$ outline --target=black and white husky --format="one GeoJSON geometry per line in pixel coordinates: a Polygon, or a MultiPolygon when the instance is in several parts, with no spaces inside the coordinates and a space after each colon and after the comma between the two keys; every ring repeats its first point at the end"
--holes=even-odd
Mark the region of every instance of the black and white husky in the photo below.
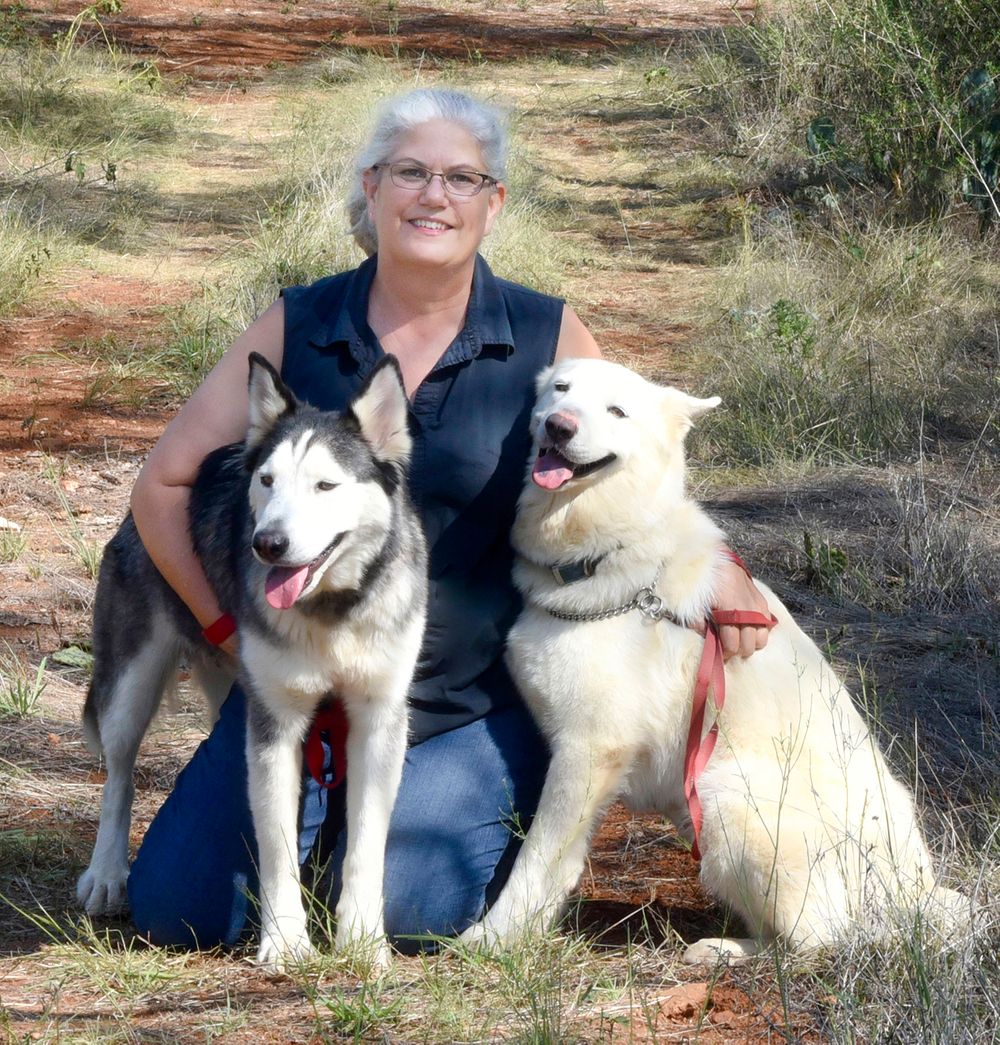
{"type": "MultiPolygon", "coordinates": [[[[322,412],[296,400],[266,359],[250,356],[248,432],[244,443],[221,448],[205,459],[193,488],[189,519],[194,545],[222,607],[239,625],[239,677],[248,697],[249,794],[259,851],[262,932],[258,960],[273,966],[311,951],[300,890],[296,837],[303,740],[319,703],[333,694],[343,701],[348,721],[347,851],[337,917],[337,945],[367,940],[380,964],[388,960],[383,931],[382,881],[388,823],[402,770],[407,734],[406,696],[420,647],[425,620],[426,552],[421,528],[406,495],[405,472],[411,448],[402,376],[393,357],[386,357],[342,414],[322,412]]],[[[125,904],[133,767],[140,742],[182,658],[189,663],[216,711],[234,676],[226,658],[202,638],[198,623],[158,573],[128,516],[104,552],[94,609],[94,674],[83,715],[88,744],[105,755],[107,770],[99,831],[90,865],[78,883],[78,899],[90,915],[111,911],[125,904]]]]}

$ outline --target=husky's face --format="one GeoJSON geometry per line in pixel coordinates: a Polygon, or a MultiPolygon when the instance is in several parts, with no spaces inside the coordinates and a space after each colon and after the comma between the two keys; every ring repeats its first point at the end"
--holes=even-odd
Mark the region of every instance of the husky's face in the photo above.
{"type": "Polygon", "coordinates": [[[719,404],[720,398],[696,399],[676,389],[654,385],[628,369],[608,361],[573,358],[543,372],[538,378],[538,395],[532,421],[534,447],[530,473],[534,485],[550,492],[575,489],[621,468],[641,454],[667,463],[663,455],[678,451],[695,416],[719,404]]]}
{"type": "Polygon", "coordinates": [[[250,411],[247,450],[251,473],[249,496],[255,523],[252,540],[254,556],[269,568],[265,583],[266,601],[275,608],[285,610],[322,589],[354,587],[385,539],[392,517],[391,494],[402,479],[411,446],[406,424],[407,404],[398,367],[388,358],[342,415],[324,413],[299,403],[268,364],[256,356],[251,362],[250,411]]]}

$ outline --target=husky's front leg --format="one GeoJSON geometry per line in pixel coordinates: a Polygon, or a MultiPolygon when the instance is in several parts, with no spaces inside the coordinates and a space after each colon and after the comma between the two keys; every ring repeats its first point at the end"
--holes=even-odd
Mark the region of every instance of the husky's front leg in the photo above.
{"type": "Polygon", "coordinates": [[[522,930],[545,930],[582,874],[591,835],[601,812],[618,792],[627,761],[620,752],[599,752],[582,745],[556,741],[539,804],[530,829],[522,845],[509,878],[499,897],[481,921],[464,932],[460,938],[464,943],[507,943],[522,930]]]}
{"type": "Polygon", "coordinates": [[[389,949],[384,934],[383,911],[383,888],[385,853],[390,819],[404,764],[408,723],[405,695],[390,698],[345,701],[349,724],[347,753],[347,837],[342,889],[336,910],[336,943],[339,948],[357,942],[373,949],[372,957],[376,965],[383,967],[389,963],[389,949]]]}
{"type": "Polygon", "coordinates": [[[298,863],[297,825],[301,782],[301,743],[311,717],[297,709],[266,705],[260,697],[250,696],[248,716],[247,751],[249,797],[258,847],[261,915],[261,940],[257,958],[258,963],[281,969],[286,959],[301,959],[312,953],[301,894],[298,863]]]}

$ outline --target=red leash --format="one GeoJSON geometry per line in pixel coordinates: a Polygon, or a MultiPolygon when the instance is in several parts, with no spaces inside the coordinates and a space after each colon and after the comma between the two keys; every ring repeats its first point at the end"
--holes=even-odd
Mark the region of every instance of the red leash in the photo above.
{"type": "Polygon", "coordinates": [[[349,725],[343,703],[340,699],[334,699],[319,709],[304,743],[304,760],[312,778],[321,786],[328,789],[336,788],[344,779],[347,765],[346,748],[349,725]],[[323,778],[324,751],[323,746],[323,733],[330,747],[334,779],[328,783],[323,778]]]}
{"type": "MultiPolygon", "coordinates": [[[[718,716],[725,703],[725,667],[722,646],[718,630],[719,626],[738,626],[749,625],[773,628],[778,620],[772,615],[766,616],[755,611],[719,611],[713,611],[707,622],[703,650],[696,676],[690,725],[684,761],[684,789],[694,836],[691,855],[700,862],[700,834],[703,821],[703,812],[696,785],[710,758],[716,744],[718,735],[718,716]],[[715,719],[708,731],[703,736],[706,711],[710,690],[714,697],[715,719]]],[[[744,570],[749,578],[750,573],[744,562],[731,549],[725,549],[726,555],[744,570]]]]}

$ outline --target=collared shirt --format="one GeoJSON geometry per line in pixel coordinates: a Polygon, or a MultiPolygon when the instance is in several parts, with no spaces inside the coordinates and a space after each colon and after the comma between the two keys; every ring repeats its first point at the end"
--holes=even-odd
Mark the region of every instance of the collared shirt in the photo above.
{"type": "MultiPolygon", "coordinates": [[[[411,496],[423,524],[429,547],[429,593],[428,624],[416,679],[411,690],[411,732],[415,742],[467,722],[518,699],[501,660],[504,640],[521,604],[510,580],[512,557],[508,538],[531,444],[529,425],[536,375],[553,361],[562,317],[563,302],[495,277],[482,257],[477,257],[465,325],[415,392],[408,415],[414,445],[408,477],[411,496]]],[[[367,321],[368,297],[377,266],[376,255],[352,271],[284,291],[285,341],[282,376],[298,397],[323,409],[343,410],[384,352],[367,321]]]]}

